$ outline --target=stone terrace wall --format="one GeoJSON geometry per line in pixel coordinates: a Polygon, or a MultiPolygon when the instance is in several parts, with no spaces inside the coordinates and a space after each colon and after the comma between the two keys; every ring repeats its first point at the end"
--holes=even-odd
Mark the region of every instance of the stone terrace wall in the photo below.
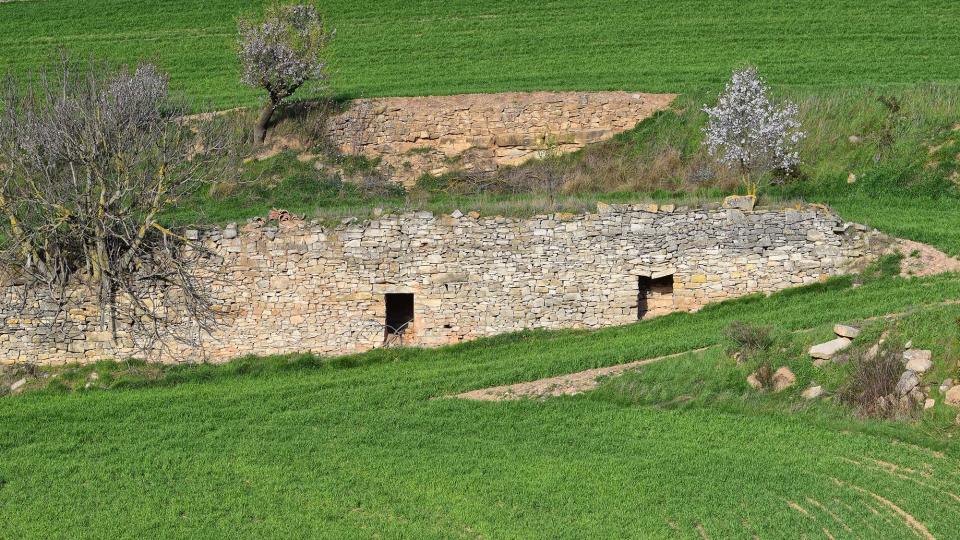
{"type": "MultiPolygon", "coordinates": [[[[415,317],[406,344],[432,346],[528,328],[595,328],[632,322],[641,317],[677,310],[695,310],[708,303],[759,291],[774,291],[819,280],[843,272],[848,265],[868,255],[865,228],[844,224],[834,215],[817,208],[784,211],[686,210],[640,206],[599,206],[598,213],[582,215],[548,215],[524,220],[471,215],[435,216],[425,213],[381,217],[369,222],[347,222],[333,230],[301,222],[284,222],[277,228],[256,222],[207,233],[203,241],[224,256],[218,297],[228,306],[232,321],[207,340],[204,353],[209,360],[222,361],[247,353],[266,354],[306,351],[325,354],[355,353],[384,345],[385,293],[413,293],[415,317]],[[655,284],[645,301],[638,292],[643,281],[655,284]],[[640,314],[638,303],[651,310],[640,314]]],[[[0,361],[42,363],[81,362],[127,355],[131,351],[115,348],[94,329],[95,308],[72,311],[67,340],[54,340],[33,322],[8,318],[0,336],[0,361]]],[[[167,360],[199,358],[199,350],[182,351],[167,360]]]]}
{"type": "Polygon", "coordinates": [[[409,185],[425,172],[440,175],[455,166],[486,173],[501,165],[515,165],[550,152],[564,153],[574,151],[589,143],[600,141],[631,128],[657,111],[668,107],[676,96],[671,94],[647,94],[620,92],[538,92],[528,93],[473,94],[437,97],[386,98],[355,100],[346,112],[332,118],[328,135],[341,146],[341,151],[380,158],[391,169],[392,177],[409,185]]]}

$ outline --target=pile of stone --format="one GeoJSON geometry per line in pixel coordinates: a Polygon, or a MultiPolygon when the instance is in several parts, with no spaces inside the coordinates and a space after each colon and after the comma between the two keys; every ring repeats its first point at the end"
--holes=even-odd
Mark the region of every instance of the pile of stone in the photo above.
{"type": "Polygon", "coordinates": [[[820,367],[834,361],[838,353],[848,348],[856,337],[860,334],[860,329],[850,326],[838,324],[833,327],[836,338],[832,340],[819,344],[815,345],[809,349],[808,354],[814,358],[814,365],[820,367]]]}
{"type": "Polygon", "coordinates": [[[935,401],[928,398],[928,389],[921,385],[921,377],[933,367],[931,350],[912,349],[911,343],[908,342],[902,358],[905,369],[898,381],[892,394],[879,398],[882,402],[881,405],[898,405],[902,409],[910,409],[914,404],[923,403],[925,408],[929,408],[935,405],[935,401]]]}

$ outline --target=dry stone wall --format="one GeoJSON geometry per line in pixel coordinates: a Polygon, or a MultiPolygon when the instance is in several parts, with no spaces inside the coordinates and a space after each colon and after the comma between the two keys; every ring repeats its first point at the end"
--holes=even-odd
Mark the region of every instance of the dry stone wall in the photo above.
{"type": "MultiPolygon", "coordinates": [[[[305,352],[336,355],[384,346],[387,294],[413,294],[413,320],[402,340],[407,345],[433,346],[527,328],[592,328],[629,323],[641,318],[677,310],[694,311],[705,304],[759,291],[774,291],[827,278],[870,256],[869,233],[862,227],[842,223],[836,216],[820,208],[760,211],[681,209],[600,204],[597,213],[581,215],[556,214],[524,219],[467,215],[436,216],[424,212],[344,223],[333,229],[293,220],[274,225],[258,222],[204,233],[201,240],[223,257],[221,265],[201,270],[217,277],[212,287],[230,319],[204,342],[203,349],[168,350],[161,358],[167,361],[198,360],[226,361],[239,355],[305,352]]],[[[134,351],[115,344],[96,327],[97,311],[93,305],[71,311],[65,332],[52,335],[42,318],[26,319],[6,313],[0,333],[0,362],[45,364],[127,357],[134,351]]]]}
{"type": "Polygon", "coordinates": [[[330,119],[328,136],[340,146],[342,152],[381,158],[382,164],[390,169],[391,177],[409,185],[424,173],[439,175],[456,168],[487,173],[502,165],[515,165],[535,157],[575,151],[587,144],[603,140],[631,128],[657,111],[667,108],[676,96],[672,94],[649,94],[617,92],[536,92],[527,93],[472,94],[451,96],[366,99],[352,101],[350,109],[330,119]]]}

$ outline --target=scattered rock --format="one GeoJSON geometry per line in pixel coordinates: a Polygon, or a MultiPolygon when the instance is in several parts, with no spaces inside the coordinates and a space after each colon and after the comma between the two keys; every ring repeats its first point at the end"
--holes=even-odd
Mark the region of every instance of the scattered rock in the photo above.
{"type": "Polygon", "coordinates": [[[905,343],[904,348],[907,350],[912,349],[913,343],[912,345],[912,340],[910,340],[905,343]]]}
{"type": "Polygon", "coordinates": [[[901,376],[895,388],[895,393],[900,396],[905,396],[918,386],[921,381],[915,372],[907,370],[901,376]]]}
{"type": "Polygon", "coordinates": [[[752,195],[741,196],[739,195],[732,195],[725,198],[722,204],[723,208],[750,211],[754,209],[756,202],[756,197],[752,195]]]}
{"type": "Polygon", "coordinates": [[[808,388],[801,393],[801,396],[806,399],[815,399],[821,397],[823,394],[823,387],[819,385],[808,388]]]}
{"type": "Polygon", "coordinates": [[[851,326],[843,325],[838,324],[834,326],[833,330],[836,335],[841,337],[845,337],[850,339],[854,339],[860,335],[860,329],[851,326]]]}
{"type": "Polygon", "coordinates": [[[464,216],[464,214],[458,209],[456,209],[451,215],[452,218],[458,219],[464,216]]]}
{"type": "Polygon", "coordinates": [[[788,367],[784,366],[778,369],[774,374],[771,379],[774,392],[779,392],[794,385],[796,381],[796,376],[788,367]]]}
{"type": "Polygon", "coordinates": [[[813,365],[818,368],[821,368],[826,366],[830,364],[831,362],[830,360],[824,359],[816,359],[813,361],[813,365]]]}
{"type": "Polygon", "coordinates": [[[907,370],[913,371],[919,373],[923,373],[929,370],[932,366],[932,352],[928,350],[915,349],[911,349],[903,352],[903,359],[907,370]]]}
{"type": "Polygon", "coordinates": [[[227,240],[234,239],[238,236],[238,231],[236,223],[230,223],[224,228],[223,233],[223,238],[227,240]]]}
{"type": "Polygon", "coordinates": [[[939,387],[940,392],[944,394],[953,386],[953,379],[948,378],[944,380],[942,384],[939,387]]]}
{"type": "Polygon", "coordinates": [[[851,144],[859,144],[862,142],[862,138],[860,136],[856,135],[850,135],[848,138],[848,142],[851,144]]]}
{"type": "Polygon", "coordinates": [[[872,360],[876,358],[879,354],[881,343],[876,343],[867,350],[865,354],[865,359],[872,360]]]}
{"type": "Polygon", "coordinates": [[[857,180],[857,175],[853,173],[849,173],[848,175],[847,182],[848,184],[852,184],[856,182],[857,180]]]}
{"type": "Polygon", "coordinates": [[[824,343],[822,343],[814,346],[809,349],[809,355],[814,358],[829,360],[837,353],[849,347],[852,342],[851,339],[844,337],[839,337],[835,339],[824,343]]]}
{"type": "Polygon", "coordinates": [[[20,392],[27,383],[27,378],[21,378],[13,383],[10,387],[10,391],[12,394],[16,394],[20,392]]]}
{"type": "Polygon", "coordinates": [[[949,405],[956,406],[960,406],[960,385],[955,385],[949,389],[946,393],[944,402],[949,405]]]}
{"type": "Polygon", "coordinates": [[[924,403],[924,409],[926,410],[934,407],[936,402],[935,400],[931,398],[927,398],[924,403]]]}
{"type": "Polygon", "coordinates": [[[754,389],[759,390],[763,388],[763,385],[755,373],[751,373],[746,379],[748,384],[754,389]]]}

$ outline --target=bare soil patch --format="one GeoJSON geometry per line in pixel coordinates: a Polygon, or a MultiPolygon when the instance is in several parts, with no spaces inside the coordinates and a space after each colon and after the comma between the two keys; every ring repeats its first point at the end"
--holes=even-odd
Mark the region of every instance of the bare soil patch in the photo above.
{"type": "Polygon", "coordinates": [[[960,260],[952,257],[932,246],[909,240],[901,239],[896,242],[895,247],[905,256],[901,265],[901,276],[907,277],[911,276],[920,277],[949,272],[960,272],[960,260]]]}

